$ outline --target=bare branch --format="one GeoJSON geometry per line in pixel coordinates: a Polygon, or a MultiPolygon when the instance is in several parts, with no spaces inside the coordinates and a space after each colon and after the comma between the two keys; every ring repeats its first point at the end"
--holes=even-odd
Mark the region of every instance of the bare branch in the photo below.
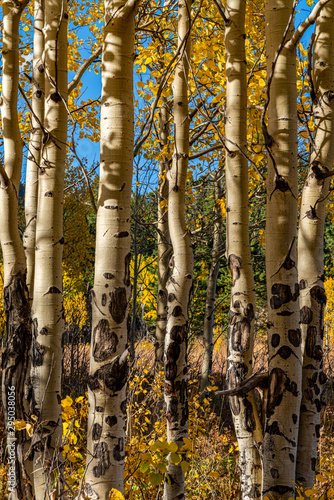
{"type": "Polygon", "coordinates": [[[238,396],[242,397],[247,395],[250,391],[257,387],[263,388],[267,387],[268,381],[268,372],[263,372],[254,374],[250,377],[245,380],[238,386],[232,389],[225,390],[221,391],[212,391],[215,395],[238,396]]]}
{"type": "Polygon", "coordinates": [[[69,94],[75,89],[82,77],[85,72],[89,67],[100,55],[102,51],[102,46],[101,46],[92,54],[90,56],[80,67],[70,83],[69,82],[68,89],[68,94],[69,94]]]}

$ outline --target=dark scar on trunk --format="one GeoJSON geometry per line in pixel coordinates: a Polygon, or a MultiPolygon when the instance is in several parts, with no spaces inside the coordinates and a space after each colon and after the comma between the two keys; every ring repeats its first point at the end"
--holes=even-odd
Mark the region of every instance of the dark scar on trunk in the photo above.
{"type": "Polygon", "coordinates": [[[113,291],[109,293],[110,299],[108,308],[111,315],[114,321],[119,324],[123,322],[125,318],[127,309],[127,302],[126,289],[123,287],[116,287],[113,291]]]}
{"type": "Polygon", "coordinates": [[[93,468],[93,473],[94,477],[99,478],[99,477],[104,475],[107,469],[109,469],[110,465],[111,465],[110,460],[110,455],[107,444],[105,442],[101,442],[94,445],[94,449],[93,452],[94,458],[98,459],[98,464],[94,467],[93,468]]]}
{"type": "Polygon", "coordinates": [[[228,259],[228,264],[229,264],[232,276],[232,285],[233,287],[238,279],[239,279],[240,275],[240,270],[242,267],[242,262],[241,258],[233,254],[231,254],[228,259]]]}
{"type": "Polygon", "coordinates": [[[95,361],[100,362],[104,361],[110,356],[115,353],[117,348],[118,342],[118,338],[116,334],[112,331],[109,325],[108,320],[102,318],[94,329],[93,334],[93,356],[95,361]]]}

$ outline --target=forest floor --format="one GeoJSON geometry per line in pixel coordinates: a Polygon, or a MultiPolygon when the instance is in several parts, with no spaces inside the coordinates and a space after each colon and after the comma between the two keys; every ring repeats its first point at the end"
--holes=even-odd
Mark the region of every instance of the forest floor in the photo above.
{"type": "MultiPolygon", "coordinates": [[[[175,454],[175,460],[180,462],[186,473],[187,499],[192,500],[227,500],[240,498],[240,483],[238,473],[238,447],[234,433],[227,397],[214,395],[216,391],[224,388],[226,365],[226,341],[221,337],[215,344],[213,364],[212,386],[207,394],[201,396],[199,392],[199,379],[201,370],[202,348],[200,341],[196,341],[189,345],[189,437],[180,453],[175,454]]],[[[163,374],[154,377],[154,342],[147,339],[138,343],[136,350],[136,359],[129,377],[127,439],[125,469],[125,499],[154,500],[161,498],[163,481],[170,449],[167,442],[163,400],[163,374]]],[[[68,491],[66,498],[74,499],[79,491],[85,468],[87,410],[86,385],[89,361],[89,345],[78,344],[65,348],[64,360],[63,398],[62,403],[64,435],[62,446],[64,457],[65,473],[68,491]]],[[[323,500],[334,497],[334,356],[327,353],[325,357],[325,369],[328,379],[324,387],[323,398],[326,403],[322,413],[322,423],[316,472],[317,478],[314,490],[306,490],[306,496],[312,500],[323,500]]],[[[266,371],[266,346],[260,339],[255,348],[254,365],[255,371],[266,371]]],[[[7,500],[6,486],[7,468],[5,458],[0,466],[0,499],[7,500]]],[[[0,422],[0,436],[4,459],[4,429],[0,422]]],[[[35,420],[27,423],[35,427],[35,420]]]]}

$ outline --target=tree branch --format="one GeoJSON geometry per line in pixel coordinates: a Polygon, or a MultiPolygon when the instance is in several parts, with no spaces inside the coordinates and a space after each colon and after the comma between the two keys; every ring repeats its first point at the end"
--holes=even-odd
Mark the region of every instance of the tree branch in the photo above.
{"type": "Polygon", "coordinates": [[[241,397],[245,396],[252,390],[257,387],[263,388],[267,387],[268,383],[268,372],[263,372],[254,374],[250,377],[245,380],[238,386],[232,389],[225,390],[221,391],[211,391],[216,395],[237,396],[241,397]]]}
{"type": "Polygon", "coordinates": [[[316,20],[319,15],[321,10],[330,0],[319,0],[314,7],[312,11],[308,17],[302,22],[294,33],[291,39],[287,42],[285,46],[290,50],[295,49],[298,43],[308,28],[315,23],[316,20]]]}
{"type": "Polygon", "coordinates": [[[102,51],[102,46],[101,46],[81,65],[77,72],[68,86],[68,94],[69,94],[75,89],[82,77],[85,72],[88,68],[100,55],[102,51]]]}

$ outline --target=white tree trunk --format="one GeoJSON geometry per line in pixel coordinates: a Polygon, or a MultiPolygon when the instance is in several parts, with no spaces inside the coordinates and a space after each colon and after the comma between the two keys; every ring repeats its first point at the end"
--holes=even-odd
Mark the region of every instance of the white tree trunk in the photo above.
{"type": "MultiPolygon", "coordinates": [[[[173,248],[172,273],[167,283],[167,325],[165,341],[165,396],[167,423],[167,440],[175,443],[180,447],[184,445],[183,438],[188,436],[187,364],[188,306],[193,277],[193,258],[189,231],[185,222],[185,206],[184,199],[185,195],[189,148],[188,90],[187,82],[190,53],[190,15],[191,5],[190,0],[181,0],[178,5],[178,44],[183,46],[182,54],[176,67],[173,85],[174,99],[174,111],[175,145],[172,166],[168,174],[169,187],[168,206],[168,222],[171,242],[173,248]]],[[[180,466],[170,462],[167,469],[170,481],[166,481],[164,487],[164,500],[174,500],[184,498],[184,474],[180,466]]]]}
{"type": "Polygon", "coordinates": [[[322,9],[316,23],[313,62],[313,79],[314,83],[313,112],[315,125],[314,142],[311,152],[308,175],[303,188],[299,227],[298,248],[298,266],[300,285],[300,316],[303,352],[303,392],[300,417],[296,479],[304,488],[313,486],[317,456],[317,449],[320,433],[321,395],[321,386],[327,380],[322,368],[323,364],[322,353],[324,326],[324,312],[326,301],[326,296],[323,283],[324,279],[323,246],[326,202],[329,186],[328,172],[332,171],[334,158],[334,1],[330,0],[322,9]]]}
{"type": "MultiPolygon", "coordinates": [[[[215,214],[215,218],[213,238],[213,245],[211,255],[212,257],[207,286],[205,309],[205,313],[203,329],[203,356],[201,380],[201,392],[203,392],[210,383],[210,378],[212,371],[213,347],[214,349],[213,339],[214,315],[215,310],[216,290],[217,282],[219,274],[219,268],[221,248],[222,217],[220,208],[216,201],[221,198],[222,194],[219,180],[214,180],[215,203],[214,210],[215,214]]],[[[217,176],[219,176],[221,172],[217,172],[217,176]]]]}
{"type": "Polygon", "coordinates": [[[26,281],[26,264],[24,251],[18,228],[18,200],[22,163],[22,140],[20,135],[17,108],[19,72],[19,23],[22,12],[28,1],[16,4],[10,1],[2,1],[3,21],[2,31],[3,35],[2,59],[3,63],[1,107],[1,113],[4,148],[4,165],[0,164],[0,241],[2,249],[4,268],[4,279],[3,304],[6,317],[6,341],[5,348],[2,358],[2,398],[7,435],[7,441],[8,449],[15,448],[15,459],[10,466],[15,468],[16,486],[15,491],[9,494],[10,500],[19,500],[24,497],[29,499],[30,491],[28,483],[24,483],[25,471],[22,456],[24,441],[24,433],[16,434],[13,425],[13,419],[26,419],[27,406],[24,397],[24,392],[29,363],[29,354],[31,343],[31,330],[30,311],[26,281]],[[15,400],[15,407],[11,406],[15,400]]]}
{"type": "Polygon", "coordinates": [[[25,216],[26,228],[24,233],[23,240],[27,262],[27,283],[30,299],[33,299],[33,288],[35,264],[35,246],[38,192],[38,174],[41,161],[43,132],[42,128],[44,121],[44,101],[45,79],[44,64],[43,60],[44,52],[44,36],[43,32],[44,22],[44,0],[35,0],[34,9],[34,31],[33,54],[32,93],[32,99],[31,106],[33,112],[31,118],[32,128],[30,140],[26,172],[25,197],[25,216]]]}
{"type": "MultiPolygon", "coordinates": [[[[246,153],[247,129],[247,104],[245,38],[245,11],[246,5],[243,0],[227,0],[226,13],[229,23],[225,28],[226,74],[226,118],[225,131],[227,151],[226,156],[226,210],[227,214],[226,233],[227,257],[232,276],[231,299],[229,315],[227,369],[228,388],[232,389],[239,385],[246,378],[252,375],[252,357],[254,336],[255,290],[249,242],[248,162],[242,152],[246,153]]],[[[243,500],[261,498],[261,465],[258,449],[262,444],[262,429],[252,390],[244,397],[230,396],[230,403],[239,450],[239,465],[242,495],[243,500]]]]}
{"type": "Polygon", "coordinates": [[[165,98],[160,110],[160,146],[162,150],[163,158],[159,163],[158,207],[158,285],[157,308],[156,334],[155,353],[155,367],[157,371],[161,370],[163,366],[164,343],[166,334],[167,314],[167,293],[166,286],[169,274],[170,242],[168,224],[168,213],[165,203],[168,203],[168,181],[167,177],[168,163],[168,159],[163,152],[168,143],[169,127],[169,114],[166,100],[165,98]]]}
{"type": "Polygon", "coordinates": [[[34,292],[32,310],[33,332],[32,359],[32,398],[31,405],[33,412],[39,419],[36,434],[34,438],[34,489],[36,500],[44,499],[45,491],[53,491],[60,495],[62,488],[61,474],[56,481],[58,473],[57,469],[61,456],[58,451],[62,441],[61,396],[62,337],[64,330],[64,320],[62,298],[62,264],[63,234],[63,196],[67,133],[67,23],[66,2],[62,0],[47,0],[45,7],[45,111],[44,124],[47,134],[44,138],[38,190],[38,205],[36,227],[36,242],[34,292]]]}
{"type": "MultiPolygon", "coordinates": [[[[265,138],[268,155],[267,198],[266,250],[266,266],[268,301],[269,388],[263,447],[263,494],[274,499],[287,499],[295,496],[295,478],[301,386],[301,335],[299,325],[299,293],[296,260],[296,231],[298,190],[297,189],[297,106],[296,83],[296,51],[283,48],[278,58],[270,88],[270,99],[268,111],[268,129],[265,138]]],[[[277,0],[268,0],[266,4],[267,68],[268,80],[272,69],[273,60],[280,45],[292,11],[293,0],[283,3],[277,0]]],[[[293,22],[287,35],[287,40],[292,36],[293,22]]]]}
{"type": "Polygon", "coordinates": [[[105,0],[105,33],[102,62],[101,135],[100,158],[100,178],[97,219],[96,250],[94,287],[91,293],[92,313],[92,338],[88,398],[89,404],[87,469],[85,491],[90,494],[96,493],[99,499],[107,499],[111,487],[123,492],[123,479],[125,448],[126,394],[126,385],[128,373],[127,350],[127,330],[128,302],[131,294],[129,267],[130,263],[130,208],[133,159],[134,112],[133,105],[134,4],[130,2],[105,0]]]}

